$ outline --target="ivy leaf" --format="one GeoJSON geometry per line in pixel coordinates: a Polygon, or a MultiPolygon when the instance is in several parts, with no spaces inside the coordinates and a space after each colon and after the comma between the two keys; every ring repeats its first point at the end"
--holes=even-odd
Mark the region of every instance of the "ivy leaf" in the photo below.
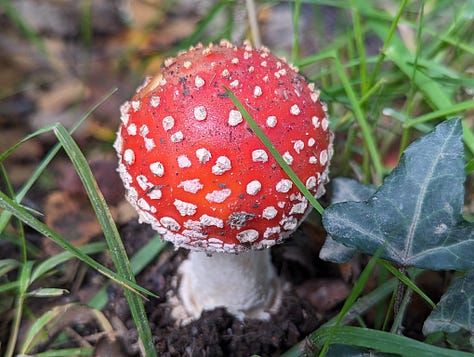
{"type": "Polygon", "coordinates": [[[464,198],[464,183],[465,178],[461,119],[452,119],[439,124],[434,130],[416,141],[405,150],[399,164],[385,180],[383,184],[368,200],[361,202],[344,202],[333,205],[326,209],[323,215],[323,223],[328,233],[338,242],[364,253],[373,255],[381,249],[381,258],[393,261],[405,267],[411,266],[436,270],[465,270],[474,269],[474,224],[464,220],[462,213],[464,198]]]}
{"type": "Polygon", "coordinates": [[[427,335],[434,332],[441,331],[449,333],[454,333],[460,330],[466,330],[471,336],[470,342],[474,347],[474,311],[472,307],[474,306],[474,269],[454,278],[445,294],[442,297],[440,301],[424,323],[423,329],[423,333],[427,335]]]}
{"type": "MultiPolygon", "coordinates": [[[[371,185],[364,185],[355,180],[347,178],[337,178],[332,181],[332,186],[331,204],[349,201],[363,201],[368,199],[376,190],[375,186],[371,185]]],[[[323,246],[322,247],[319,254],[320,259],[337,263],[346,263],[357,253],[356,249],[347,247],[344,245],[335,241],[330,235],[328,235],[323,246]]]]}

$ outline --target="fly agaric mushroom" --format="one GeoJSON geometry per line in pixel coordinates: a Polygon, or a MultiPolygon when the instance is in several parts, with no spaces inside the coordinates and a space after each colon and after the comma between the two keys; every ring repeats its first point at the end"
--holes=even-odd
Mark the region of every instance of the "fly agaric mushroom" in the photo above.
{"type": "Polygon", "coordinates": [[[266,48],[254,49],[248,43],[238,48],[223,40],[219,45],[197,46],[165,61],[160,74],[146,80],[133,97],[121,107],[121,123],[115,144],[119,159],[119,171],[127,192],[127,199],[138,212],[140,221],[148,223],[166,240],[192,251],[180,269],[179,297],[188,316],[198,317],[202,311],[222,306],[238,317],[265,318],[278,307],[281,286],[272,265],[268,248],[281,242],[291,234],[310,211],[308,201],[287,176],[252,130],[225,91],[226,86],[231,90],[316,199],[324,193],[324,185],[328,180],[328,167],[332,152],[332,136],[324,107],[319,98],[319,92],[298,73],[296,68],[271,54],[266,48]]]}

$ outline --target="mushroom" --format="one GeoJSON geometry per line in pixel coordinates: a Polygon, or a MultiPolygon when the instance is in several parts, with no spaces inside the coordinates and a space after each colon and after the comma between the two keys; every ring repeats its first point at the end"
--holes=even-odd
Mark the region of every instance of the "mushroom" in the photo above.
{"type": "Polygon", "coordinates": [[[247,43],[237,47],[225,41],[217,45],[199,45],[164,61],[160,73],[146,80],[133,97],[121,107],[121,125],[114,145],[119,155],[119,172],[125,186],[127,199],[137,211],[141,222],[149,223],[166,241],[191,250],[187,260],[180,267],[179,297],[187,317],[197,318],[203,310],[224,307],[239,318],[269,318],[269,313],[278,309],[282,288],[273,266],[268,248],[283,241],[295,230],[311,209],[308,201],[284,172],[249,126],[226,92],[227,87],[235,95],[311,193],[318,199],[324,192],[324,185],[328,180],[328,167],[332,152],[332,137],[324,105],[319,98],[319,92],[298,73],[297,69],[265,48],[255,49],[247,43]]]}

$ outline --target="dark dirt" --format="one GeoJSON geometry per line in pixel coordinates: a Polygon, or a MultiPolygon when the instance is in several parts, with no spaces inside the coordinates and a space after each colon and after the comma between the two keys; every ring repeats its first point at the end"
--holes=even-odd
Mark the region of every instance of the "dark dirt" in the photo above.
{"type": "MultiPolygon", "coordinates": [[[[318,327],[326,318],[306,300],[295,293],[296,285],[309,278],[314,272],[305,268],[304,260],[299,262],[291,259],[292,254],[286,254],[288,250],[305,249],[306,256],[311,242],[300,231],[297,245],[295,240],[290,240],[287,246],[276,247],[272,253],[281,276],[291,287],[285,295],[279,312],[271,317],[270,321],[249,320],[239,321],[222,309],[204,312],[201,318],[185,326],[176,326],[166,294],[174,288],[177,268],[188,252],[181,250],[175,250],[169,245],[155,263],[149,265],[137,278],[140,285],[158,294],[161,298],[149,300],[145,305],[149,317],[157,351],[163,356],[249,356],[253,354],[264,356],[277,356],[288,349],[318,327]]],[[[104,313],[109,317],[114,315],[120,318],[126,327],[133,329],[133,323],[127,309],[125,300],[119,288],[111,288],[109,292],[110,301],[104,313]]],[[[134,223],[130,223],[122,229],[122,235],[130,254],[154,233],[148,227],[134,223]]],[[[134,343],[132,334],[131,340],[123,342],[129,345],[134,343]]],[[[128,352],[133,355],[133,349],[128,352]]]]}

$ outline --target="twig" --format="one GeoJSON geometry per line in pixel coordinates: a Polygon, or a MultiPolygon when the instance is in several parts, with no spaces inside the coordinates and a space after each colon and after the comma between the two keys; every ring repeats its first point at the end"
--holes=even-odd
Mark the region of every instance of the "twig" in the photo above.
{"type": "Polygon", "coordinates": [[[258,25],[257,13],[254,0],[246,0],[246,5],[248,18],[253,40],[253,43],[256,48],[260,48],[262,46],[259,28],[258,25]]]}

